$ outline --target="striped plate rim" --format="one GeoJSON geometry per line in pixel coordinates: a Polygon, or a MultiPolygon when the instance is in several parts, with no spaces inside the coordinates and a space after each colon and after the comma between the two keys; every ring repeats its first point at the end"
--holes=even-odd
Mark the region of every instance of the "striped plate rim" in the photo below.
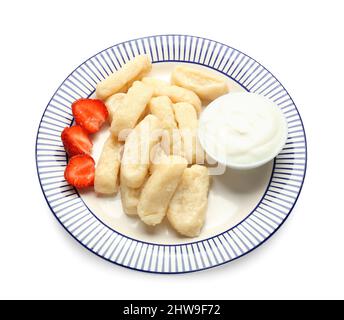
{"type": "Polygon", "coordinates": [[[288,92],[273,74],[251,57],[231,47],[219,42],[197,36],[171,34],[144,37],[119,43],[96,54],[78,66],[63,82],[56,91],[44,111],[38,129],[36,143],[36,163],[38,176],[42,191],[49,207],[56,218],[72,237],[91,252],[108,261],[135,270],[156,273],[186,273],[207,269],[227,263],[245,255],[264,243],[281,227],[295,206],[303,186],[307,165],[307,141],[303,123],[300,114],[288,92]],[[143,53],[148,54],[153,63],[170,62],[185,62],[202,65],[220,72],[239,84],[247,91],[264,95],[275,102],[285,114],[288,124],[288,139],[287,144],[275,160],[270,181],[262,199],[248,216],[235,226],[224,232],[207,239],[184,244],[171,245],[150,243],[131,238],[112,229],[99,220],[86,205],[76,190],[67,184],[63,176],[64,169],[66,165],[66,156],[60,138],[60,132],[74,121],[70,106],[74,100],[92,95],[98,82],[116,70],[133,57],[143,53]]]}

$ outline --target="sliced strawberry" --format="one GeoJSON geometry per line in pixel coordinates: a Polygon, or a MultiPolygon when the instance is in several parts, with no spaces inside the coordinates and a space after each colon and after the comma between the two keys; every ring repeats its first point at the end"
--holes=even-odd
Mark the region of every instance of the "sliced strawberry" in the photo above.
{"type": "Polygon", "coordinates": [[[70,159],[64,174],[65,178],[69,184],[77,188],[82,188],[89,187],[94,185],[95,167],[95,163],[92,157],[86,154],[81,155],[77,155],[71,158],[70,159]]]}
{"type": "Polygon", "coordinates": [[[63,130],[61,137],[63,143],[66,151],[70,157],[80,154],[89,154],[92,148],[92,142],[89,137],[87,131],[80,126],[76,125],[77,126],[68,127],[63,130]]]}
{"type": "Polygon", "coordinates": [[[101,127],[108,118],[108,111],[103,101],[96,99],[79,99],[72,104],[72,110],[76,123],[82,127],[90,133],[94,133],[99,131],[101,127]]]}

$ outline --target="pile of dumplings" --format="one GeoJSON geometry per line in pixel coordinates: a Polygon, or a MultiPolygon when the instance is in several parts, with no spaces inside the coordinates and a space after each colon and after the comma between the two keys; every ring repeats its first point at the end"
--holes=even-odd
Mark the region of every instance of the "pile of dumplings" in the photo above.
{"type": "Polygon", "coordinates": [[[199,236],[205,221],[210,180],[208,168],[205,164],[205,156],[197,138],[198,118],[204,105],[229,91],[226,80],[209,72],[184,65],[175,66],[171,76],[171,83],[147,76],[153,67],[147,55],[139,55],[127,63],[120,69],[98,84],[96,90],[97,98],[103,100],[109,111],[110,133],[103,147],[102,152],[96,166],[94,187],[98,194],[115,194],[120,191],[123,210],[127,215],[138,216],[146,225],[155,226],[161,223],[166,217],[174,229],[183,236],[192,237],[199,236]]]}

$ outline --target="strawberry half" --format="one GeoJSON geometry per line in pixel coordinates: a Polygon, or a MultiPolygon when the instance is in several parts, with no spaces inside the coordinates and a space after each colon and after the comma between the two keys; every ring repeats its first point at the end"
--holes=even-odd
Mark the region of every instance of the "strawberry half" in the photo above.
{"type": "Polygon", "coordinates": [[[71,158],[65,170],[64,176],[68,183],[73,186],[77,188],[84,188],[89,187],[94,185],[95,167],[95,163],[92,157],[86,154],[81,155],[77,155],[71,158]]]}
{"type": "Polygon", "coordinates": [[[101,127],[108,118],[108,111],[103,101],[96,99],[79,99],[72,104],[72,112],[74,116],[76,124],[80,125],[82,127],[90,133],[95,133],[99,131],[101,127]]]}
{"type": "Polygon", "coordinates": [[[76,125],[71,127],[66,127],[61,134],[61,138],[66,151],[70,157],[80,154],[89,154],[92,148],[92,142],[89,137],[87,131],[81,127],[76,125]]]}

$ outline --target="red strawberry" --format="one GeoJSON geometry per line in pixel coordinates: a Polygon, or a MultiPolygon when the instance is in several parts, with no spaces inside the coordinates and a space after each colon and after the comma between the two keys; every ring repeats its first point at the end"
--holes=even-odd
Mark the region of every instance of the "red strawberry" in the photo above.
{"type": "Polygon", "coordinates": [[[95,167],[95,163],[92,157],[86,154],[81,155],[77,155],[71,158],[67,166],[64,174],[65,178],[69,184],[77,188],[82,188],[89,187],[94,185],[95,167]]]}
{"type": "Polygon", "coordinates": [[[62,131],[61,138],[63,143],[66,151],[70,157],[80,154],[89,154],[92,148],[92,142],[89,137],[87,131],[81,127],[76,125],[77,126],[67,127],[62,131]]]}
{"type": "Polygon", "coordinates": [[[90,133],[95,133],[99,131],[101,127],[107,119],[108,115],[108,111],[103,101],[96,99],[79,99],[72,104],[72,110],[76,123],[85,129],[90,133]]]}

